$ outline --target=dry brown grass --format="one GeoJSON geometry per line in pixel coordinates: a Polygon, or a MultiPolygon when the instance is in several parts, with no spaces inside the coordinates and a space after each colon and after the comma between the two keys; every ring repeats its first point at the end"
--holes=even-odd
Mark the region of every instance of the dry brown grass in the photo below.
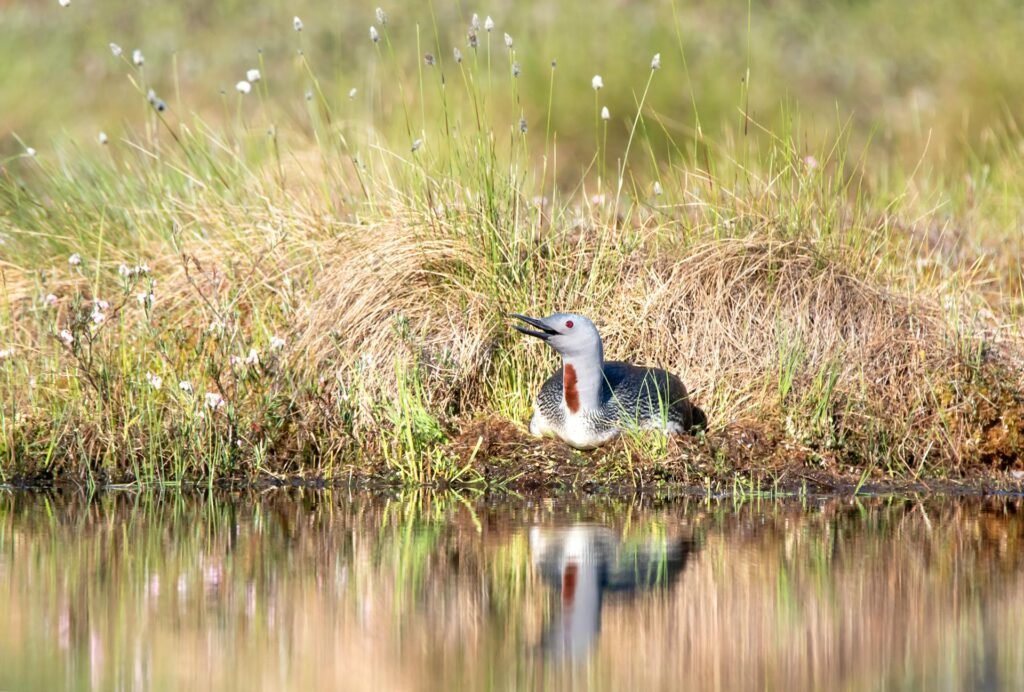
{"type": "MultiPolygon", "coordinates": [[[[957,294],[950,281],[894,278],[882,253],[902,245],[881,236],[900,230],[887,221],[865,229],[863,216],[829,202],[806,176],[781,185],[706,200],[707,179],[686,180],[696,204],[675,217],[634,206],[612,223],[609,205],[568,206],[539,215],[516,194],[485,213],[481,199],[462,189],[440,191],[430,208],[387,187],[372,191],[373,211],[341,218],[326,212],[317,182],[286,191],[261,178],[242,200],[225,200],[216,192],[159,201],[158,209],[134,209],[137,221],[164,214],[175,229],[169,238],[149,230],[123,255],[105,255],[99,275],[76,276],[56,266],[44,286],[62,299],[50,314],[39,308],[41,283],[32,267],[4,268],[5,296],[18,346],[49,376],[38,389],[15,387],[21,423],[8,434],[7,450],[27,460],[48,447],[40,434],[58,410],[79,450],[57,450],[72,459],[99,453],[115,478],[134,477],[127,461],[157,454],[190,458],[213,446],[227,459],[223,473],[348,477],[349,472],[391,474],[396,457],[433,466],[449,454],[459,468],[473,458],[476,472],[491,480],[519,473],[514,460],[530,456],[531,484],[577,479],[581,465],[598,482],[684,481],[779,469],[782,457],[798,468],[889,478],[948,477],[1018,467],[1024,444],[1024,346],[1008,312],[976,309],[972,294],[957,294]],[[602,329],[607,357],[666,367],[680,375],[711,420],[706,443],[661,446],[631,439],[583,462],[525,436],[532,395],[556,364],[552,353],[508,330],[506,312],[548,313],[565,310],[589,314],[602,329]],[[159,299],[148,321],[128,295],[92,345],[90,355],[109,387],[85,387],[82,366],[54,339],[54,331],[76,319],[71,298],[114,297],[117,262],[133,256],[148,258],[159,299]],[[144,374],[152,370],[223,395],[233,406],[231,418],[189,429],[180,398],[156,397],[147,429],[133,429],[133,413],[146,398],[144,374]],[[267,365],[255,379],[231,364],[256,348],[267,365]],[[266,347],[271,334],[285,337],[287,348],[270,358],[266,347]],[[499,419],[494,435],[470,434],[499,419]],[[178,447],[182,429],[193,431],[187,448],[178,447]]],[[[425,472],[420,479],[446,479],[450,470],[425,472]]]]}
{"type": "Polygon", "coordinates": [[[1020,424],[1020,370],[1009,356],[1019,352],[1016,342],[992,351],[990,325],[967,319],[943,306],[938,291],[911,296],[871,280],[869,273],[805,240],[777,239],[766,233],[720,239],[696,237],[683,244],[663,241],[678,231],[671,226],[646,229],[630,251],[621,250],[635,230],[621,229],[594,235],[553,233],[540,241],[547,253],[536,274],[563,277],[560,282],[532,276],[529,284],[507,284],[495,295],[495,268],[482,247],[455,229],[422,228],[411,215],[405,222],[350,229],[317,249],[321,269],[295,327],[305,365],[313,372],[370,372],[368,395],[396,396],[395,363],[419,363],[427,374],[429,405],[436,414],[486,415],[498,400],[521,397],[516,389],[523,380],[534,390],[552,366],[554,358],[509,334],[502,310],[579,311],[592,316],[602,329],[608,357],[664,366],[679,373],[710,416],[713,432],[739,421],[769,422],[815,453],[861,467],[882,463],[888,472],[914,474],[946,469],[954,473],[979,461],[1007,463],[1018,451],[1016,440],[1004,449],[983,449],[986,428],[1020,424]],[[779,388],[787,358],[792,357],[792,385],[783,397],[779,388]],[[521,368],[524,379],[510,382],[510,368],[521,368]]]}

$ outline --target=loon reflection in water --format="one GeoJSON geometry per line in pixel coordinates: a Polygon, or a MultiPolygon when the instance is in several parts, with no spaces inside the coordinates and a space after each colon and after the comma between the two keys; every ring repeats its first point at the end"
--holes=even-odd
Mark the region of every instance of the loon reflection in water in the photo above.
{"type": "Polygon", "coordinates": [[[585,655],[595,643],[600,630],[602,604],[605,593],[630,594],[643,590],[665,588],[673,583],[684,570],[690,555],[697,548],[691,540],[684,538],[652,539],[642,544],[620,544],[618,535],[608,528],[600,525],[577,524],[570,527],[532,527],[529,536],[530,552],[533,565],[543,581],[559,592],[559,602],[551,619],[546,623],[541,643],[545,653],[555,658],[576,658],[585,655]]]}

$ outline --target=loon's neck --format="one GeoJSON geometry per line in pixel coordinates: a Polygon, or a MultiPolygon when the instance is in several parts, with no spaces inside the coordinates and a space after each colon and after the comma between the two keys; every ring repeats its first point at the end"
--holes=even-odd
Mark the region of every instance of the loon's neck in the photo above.
{"type": "Polygon", "coordinates": [[[568,411],[573,414],[583,411],[599,409],[601,405],[601,397],[604,380],[603,365],[603,356],[600,352],[596,354],[583,356],[563,357],[563,400],[568,411]]]}

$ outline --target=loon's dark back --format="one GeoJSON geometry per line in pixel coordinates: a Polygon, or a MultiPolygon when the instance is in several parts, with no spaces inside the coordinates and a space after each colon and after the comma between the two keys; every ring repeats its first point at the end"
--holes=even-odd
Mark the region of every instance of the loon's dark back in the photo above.
{"type": "Polygon", "coordinates": [[[694,427],[705,428],[707,423],[706,416],[702,410],[691,403],[685,386],[677,376],[663,369],[643,367],[616,361],[604,363],[604,372],[606,381],[605,394],[609,403],[616,404],[627,415],[633,416],[640,420],[650,417],[666,416],[668,421],[676,422],[686,431],[691,431],[694,427]]]}
{"type": "MultiPolygon", "coordinates": [[[[678,377],[662,369],[642,367],[618,361],[608,361],[603,364],[605,381],[602,396],[602,409],[606,416],[616,418],[623,416],[640,421],[665,416],[667,421],[676,423],[685,431],[707,428],[707,419],[703,410],[691,403],[685,386],[678,377]]],[[[552,420],[562,420],[561,403],[563,396],[563,372],[560,367],[543,385],[538,400],[541,410],[552,420]]]]}

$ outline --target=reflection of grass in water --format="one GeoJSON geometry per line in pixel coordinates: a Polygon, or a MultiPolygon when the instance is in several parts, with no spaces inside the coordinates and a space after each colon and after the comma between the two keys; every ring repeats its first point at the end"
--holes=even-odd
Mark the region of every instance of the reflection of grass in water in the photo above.
{"type": "MultiPolygon", "coordinates": [[[[479,686],[496,670],[522,677],[530,660],[522,645],[538,637],[546,602],[531,575],[529,549],[519,522],[555,525],[598,519],[620,537],[623,559],[684,529],[702,544],[672,589],[605,601],[597,656],[586,664],[591,674],[617,688],[631,680],[649,685],[731,686],[756,679],[758,684],[790,681],[793,688],[876,685],[901,678],[930,686],[942,675],[971,670],[981,653],[964,642],[984,643],[1008,682],[1024,678],[1024,646],[1013,620],[1024,598],[1020,574],[1024,533],[1017,500],[916,502],[912,499],[826,501],[803,510],[792,503],[681,502],[646,506],[611,500],[538,502],[531,508],[426,493],[389,499],[306,492],[274,492],[227,501],[221,497],[108,494],[93,498],[0,495],[0,562],[8,587],[0,604],[9,625],[0,636],[0,657],[25,663],[37,685],[70,669],[86,685],[89,651],[103,651],[102,670],[131,672],[137,652],[154,651],[149,668],[157,678],[195,684],[208,668],[215,679],[273,680],[316,686],[376,671],[397,687],[433,681],[479,686]],[[196,666],[183,670],[165,662],[193,656],[196,666]],[[58,646],[61,620],[67,623],[68,652],[58,646]]],[[[6,684],[20,669],[6,666],[0,678],[6,684]]]]}

